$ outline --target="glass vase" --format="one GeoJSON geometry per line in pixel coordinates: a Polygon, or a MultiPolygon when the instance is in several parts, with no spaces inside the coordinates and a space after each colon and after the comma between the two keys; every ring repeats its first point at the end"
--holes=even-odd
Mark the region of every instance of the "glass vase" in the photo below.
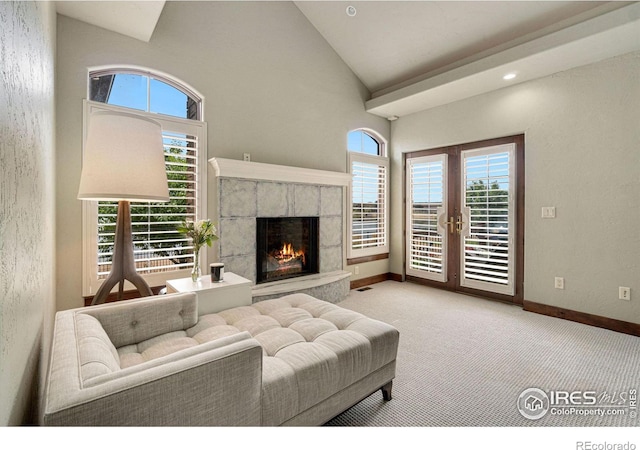
{"type": "Polygon", "coordinates": [[[201,249],[195,249],[194,254],[194,262],[193,267],[191,273],[191,278],[193,282],[197,282],[201,275],[200,263],[199,258],[199,250],[201,249]]]}

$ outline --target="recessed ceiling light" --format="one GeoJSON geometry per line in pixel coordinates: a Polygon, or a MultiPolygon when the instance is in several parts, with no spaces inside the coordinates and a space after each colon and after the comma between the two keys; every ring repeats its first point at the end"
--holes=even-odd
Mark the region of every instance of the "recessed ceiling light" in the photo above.
{"type": "Polygon", "coordinates": [[[516,73],[509,73],[503,76],[504,81],[505,80],[511,80],[517,77],[516,73]]]}
{"type": "Polygon", "coordinates": [[[348,6],[346,9],[346,13],[349,17],[353,17],[356,15],[357,11],[355,7],[353,6],[348,6]]]}

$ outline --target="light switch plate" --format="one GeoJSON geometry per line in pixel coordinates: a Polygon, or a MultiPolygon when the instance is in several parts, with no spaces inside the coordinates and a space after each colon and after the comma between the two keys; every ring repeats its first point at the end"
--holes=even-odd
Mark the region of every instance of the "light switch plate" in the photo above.
{"type": "Polygon", "coordinates": [[[542,218],[555,218],[556,216],[556,214],[555,207],[551,206],[549,207],[542,207],[542,218]]]}

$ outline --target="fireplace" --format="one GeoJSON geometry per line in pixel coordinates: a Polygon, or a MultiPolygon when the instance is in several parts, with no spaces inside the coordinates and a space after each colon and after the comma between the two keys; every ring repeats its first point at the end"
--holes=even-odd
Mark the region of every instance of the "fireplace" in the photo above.
{"type": "Polygon", "coordinates": [[[256,250],[256,283],[262,283],[311,274],[319,273],[318,228],[318,217],[279,217],[277,218],[256,218],[256,250]]]}

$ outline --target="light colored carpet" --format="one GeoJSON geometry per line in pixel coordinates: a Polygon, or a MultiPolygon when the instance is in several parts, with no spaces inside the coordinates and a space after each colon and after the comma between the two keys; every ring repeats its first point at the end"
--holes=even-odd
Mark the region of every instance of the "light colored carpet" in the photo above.
{"type": "Polygon", "coordinates": [[[393,325],[401,332],[392,402],[383,402],[381,393],[376,393],[332,420],[326,425],[347,426],[477,427],[510,426],[560,426],[583,427],[606,426],[634,426],[640,423],[637,418],[631,418],[628,397],[624,403],[625,414],[612,416],[554,415],[548,413],[536,422],[525,418],[517,410],[517,399],[525,389],[535,387],[546,391],[596,391],[599,401],[609,405],[620,398],[619,393],[640,388],[640,338],[524,311],[519,307],[430,288],[415,284],[388,281],[372,285],[370,290],[362,292],[353,289],[341,306],[393,325]]]}

